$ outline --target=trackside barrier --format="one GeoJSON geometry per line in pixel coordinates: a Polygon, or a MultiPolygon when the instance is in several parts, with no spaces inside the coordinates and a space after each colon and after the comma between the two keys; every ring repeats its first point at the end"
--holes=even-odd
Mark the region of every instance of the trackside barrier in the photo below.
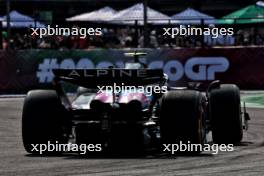
{"type": "MultiPolygon", "coordinates": [[[[170,49],[143,49],[139,50],[149,53],[146,57],[141,59],[151,68],[162,68],[169,77],[171,85],[175,85],[182,86],[191,81],[205,82],[209,82],[216,79],[220,79],[224,83],[235,83],[242,89],[264,89],[264,47],[238,47],[234,48],[228,47],[223,48],[192,48],[170,49]]],[[[133,59],[123,55],[126,52],[136,51],[133,49],[128,50],[116,49],[104,49],[100,50],[69,50],[65,51],[51,50],[30,50],[8,51],[0,51],[0,93],[24,93],[30,89],[41,88],[50,88],[53,77],[51,70],[57,68],[69,68],[73,69],[82,68],[106,68],[110,66],[119,67],[124,67],[125,62],[133,59]]]]}

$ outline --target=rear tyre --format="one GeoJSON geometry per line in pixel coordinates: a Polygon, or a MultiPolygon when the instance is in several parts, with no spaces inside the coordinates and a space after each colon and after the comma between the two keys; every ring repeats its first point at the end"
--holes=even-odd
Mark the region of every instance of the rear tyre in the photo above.
{"type": "Polygon", "coordinates": [[[241,114],[240,93],[239,89],[236,85],[228,84],[222,84],[219,89],[213,89],[209,94],[211,122],[212,134],[213,139],[214,143],[221,143],[225,144],[230,143],[238,143],[242,140],[243,134],[242,118],[241,114]]]}
{"type": "MultiPolygon", "coordinates": [[[[35,154],[39,154],[39,151],[35,151],[32,145],[41,144],[48,144],[48,142],[52,144],[63,144],[67,142],[67,138],[65,136],[66,127],[66,123],[65,119],[67,114],[65,109],[61,103],[59,98],[54,90],[35,90],[28,92],[24,102],[22,117],[22,137],[25,150],[29,153],[35,154]]],[[[56,154],[59,152],[51,151],[45,151],[44,154],[56,154]]]]}
{"type": "Polygon", "coordinates": [[[206,139],[205,128],[205,116],[204,105],[205,101],[204,97],[200,92],[191,90],[183,90],[181,91],[173,91],[166,93],[162,99],[161,106],[161,110],[160,115],[161,113],[160,125],[161,137],[164,144],[176,144],[180,142],[186,144],[190,143],[191,144],[202,144],[194,151],[187,151],[193,153],[198,153],[202,151],[201,147],[204,143],[206,139]]]}

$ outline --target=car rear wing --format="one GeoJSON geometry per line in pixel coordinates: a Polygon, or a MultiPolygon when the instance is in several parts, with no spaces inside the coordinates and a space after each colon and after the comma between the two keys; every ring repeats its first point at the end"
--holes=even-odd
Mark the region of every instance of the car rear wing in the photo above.
{"type": "Polygon", "coordinates": [[[119,69],[113,68],[115,69],[54,69],[53,72],[55,76],[55,81],[65,81],[74,84],[89,88],[95,88],[98,86],[104,86],[116,84],[132,85],[136,86],[153,84],[165,82],[166,78],[164,76],[162,69],[119,69]]]}

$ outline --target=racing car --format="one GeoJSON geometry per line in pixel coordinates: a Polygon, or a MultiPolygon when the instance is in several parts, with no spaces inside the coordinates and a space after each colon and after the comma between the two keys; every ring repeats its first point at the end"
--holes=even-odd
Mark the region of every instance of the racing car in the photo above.
{"type": "MultiPolygon", "coordinates": [[[[54,69],[53,72],[55,76],[53,83],[54,89],[48,90],[32,90],[28,92],[24,101],[22,117],[22,137],[25,150],[29,153],[38,154],[36,151],[32,150],[32,144],[45,144],[49,142],[66,144],[70,141],[77,144],[100,144],[103,152],[113,153],[118,152],[144,152],[148,149],[156,148],[158,151],[162,144],[172,144],[178,141],[185,143],[202,144],[207,143],[207,134],[211,131],[213,143],[219,144],[238,143],[243,139],[243,130],[247,128],[248,113],[241,108],[240,97],[240,90],[236,85],[230,84],[220,84],[220,81],[213,81],[206,88],[201,89],[198,83],[192,83],[185,87],[171,87],[168,83],[168,77],[164,74],[162,69],[148,69],[136,59],[134,63],[128,63],[125,68],[89,69],[54,69]],[[144,91],[138,92],[121,91],[117,93],[112,91],[98,91],[98,86],[108,86],[112,87],[115,85],[126,85],[135,86],[137,91],[139,87],[166,86],[166,92],[157,92],[152,90],[151,94],[147,95],[144,91]],[[68,82],[79,86],[76,97],[71,101],[62,87],[63,82],[68,82]]],[[[141,55],[136,53],[135,58],[141,55]]],[[[46,153],[51,154],[48,150],[46,153]]]]}

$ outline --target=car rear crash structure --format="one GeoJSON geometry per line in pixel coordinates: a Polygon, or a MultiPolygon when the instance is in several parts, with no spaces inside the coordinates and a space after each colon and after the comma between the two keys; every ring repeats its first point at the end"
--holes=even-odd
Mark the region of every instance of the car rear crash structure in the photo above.
{"type": "Polygon", "coordinates": [[[77,144],[101,144],[103,153],[108,152],[112,153],[119,152],[143,152],[150,148],[160,149],[162,143],[172,144],[178,141],[185,143],[203,144],[207,142],[206,133],[212,132],[213,142],[221,144],[234,143],[238,143],[242,140],[243,134],[243,127],[247,129],[248,114],[241,109],[240,96],[239,88],[235,85],[229,84],[222,84],[218,81],[214,81],[204,90],[200,90],[198,84],[190,84],[186,88],[167,87],[167,93],[157,93],[153,92],[152,96],[147,96],[142,93],[138,93],[134,94],[126,93],[115,94],[114,92],[109,94],[99,93],[95,91],[99,85],[113,85],[113,83],[137,86],[141,85],[146,86],[158,85],[162,86],[167,85],[167,78],[163,71],[158,69],[93,69],[81,70],[59,69],[53,71],[55,76],[54,83],[54,89],[50,90],[35,90],[29,91],[25,99],[22,118],[22,135],[25,150],[30,153],[37,153],[32,150],[32,144],[45,144],[49,141],[52,143],[60,143],[64,144],[73,141],[77,144]],[[61,85],[65,81],[81,86],[78,90],[77,97],[71,102],[65,94],[61,85]]]}

